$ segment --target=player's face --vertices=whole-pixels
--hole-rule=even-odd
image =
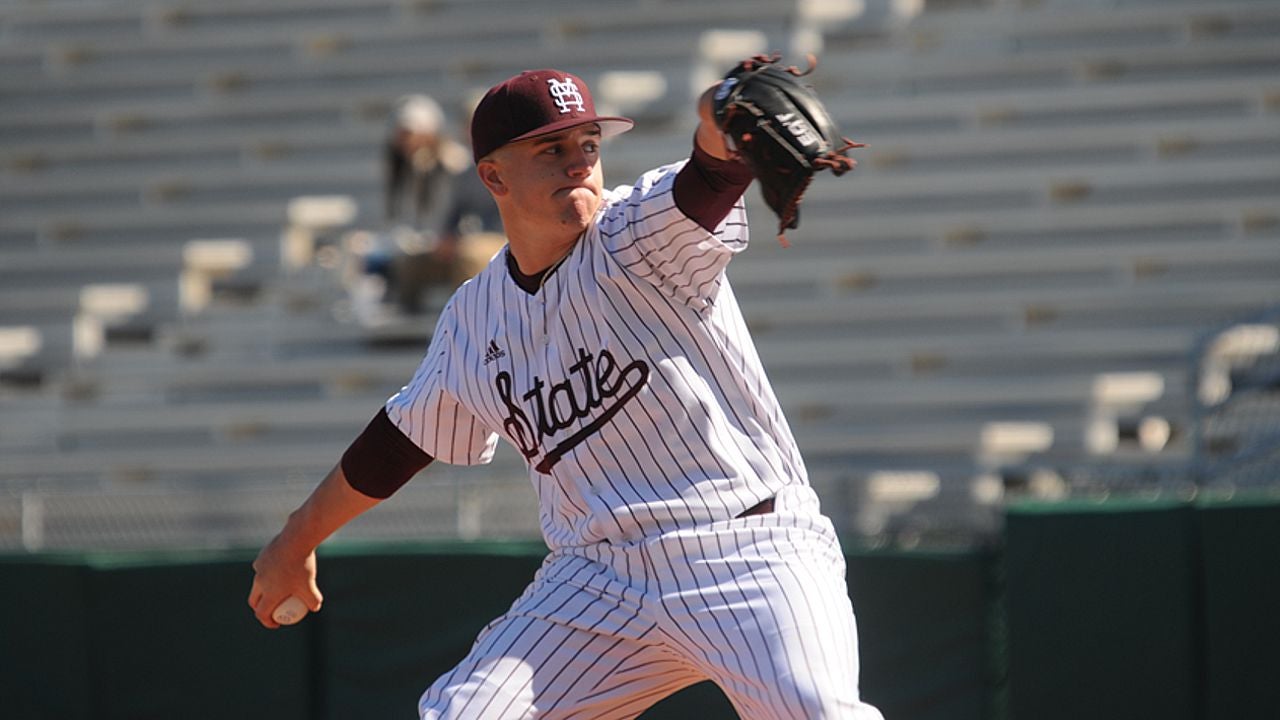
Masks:
[[[508,191],[505,204],[524,217],[551,230],[577,235],[589,225],[602,201],[603,177],[600,160],[601,131],[594,122],[549,135],[515,143],[502,149],[499,161],[503,181]]]

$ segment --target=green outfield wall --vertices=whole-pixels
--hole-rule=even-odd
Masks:
[[[1280,500],[1272,496],[1173,502],[1106,501],[1027,505],[1011,509],[1005,523],[1003,563],[1009,719],[1021,720],[1157,718],[1161,720],[1267,720],[1280,716],[1280,616]]]
[[[1163,720],[1193,720],[1198,700],[1196,577],[1192,509],[1184,504],[1147,503],[1071,504],[1011,511],[1006,522],[1006,558],[1009,672],[1012,717],[1044,720],[1091,718],[1159,718]]]
[[[1280,502],[1269,499],[1201,503],[1195,516],[1202,579],[1199,598],[1202,622],[1200,670],[1203,674],[1201,701],[1207,720],[1225,720],[1241,718],[1273,718],[1280,714],[1280,605]]]
[[[1000,551],[871,551],[847,544],[848,582],[860,625],[863,693],[892,720],[1047,720],[1060,717],[1220,720],[1262,717],[1279,706],[1277,642],[1280,637],[1280,500],[1189,502],[1117,502],[1021,506],[1010,511]],[[369,545],[338,543],[321,549],[320,575],[326,607],[299,625],[270,633],[257,625],[246,606],[253,551],[41,554],[0,556],[0,709],[13,720],[285,719],[414,718],[417,698],[430,681],[462,658],[480,628],[507,607],[529,581],[545,553],[540,544],[502,543]],[[719,689],[704,683],[669,698],[645,713],[644,720],[736,718]]]

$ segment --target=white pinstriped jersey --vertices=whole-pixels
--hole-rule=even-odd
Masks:
[[[500,434],[525,456],[539,500],[541,528],[549,548],[581,546],[601,541],[624,542],[735,516],[787,486],[809,484],[802,459],[755,350],[725,272],[729,259],[748,245],[747,221],[741,199],[713,234],[686,216],[675,206],[671,186],[683,161],[648,172],[633,186],[606,192],[597,219],[536,294],[529,294],[511,279],[503,251],[483,271],[459,288],[442,313],[426,355],[410,383],[387,402],[388,415],[400,430],[436,459],[461,465],[490,461]]]

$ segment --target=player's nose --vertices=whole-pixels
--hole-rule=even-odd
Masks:
[[[595,156],[582,147],[578,147],[566,152],[565,171],[570,177],[579,178],[583,178],[589,176],[595,161]]]

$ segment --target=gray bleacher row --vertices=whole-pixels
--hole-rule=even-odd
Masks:
[[[664,34],[708,26],[758,26],[790,20],[795,13],[789,3],[750,2],[740,3],[612,0],[593,4],[591,13],[558,13],[546,3],[534,5],[506,0],[502,2],[420,4],[397,17],[389,17],[387,3],[333,3],[356,11],[374,10],[370,17],[335,20],[316,10],[319,3],[306,3],[310,11],[299,16],[296,4],[282,3],[169,8],[159,3],[143,9],[123,4],[105,5],[103,14],[116,14],[119,24],[101,16],[85,23],[85,33],[41,21],[56,20],[58,8],[44,5],[0,14],[6,48],[0,58],[30,69],[38,56],[52,69],[92,72],[96,68],[155,69],[156,60],[175,69],[208,69],[230,59],[220,48],[233,49],[247,61],[278,63],[310,58],[377,56],[403,57],[407,54],[439,51],[455,41],[458,49],[441,57],[457,58],[470,49],[479,54],[526,49],[535,44],[580,46],[592,51],[613,40],[643,37],[654,42]],[[1000,54],[1014,60],[1026,54],[1102,50],[1119,51],[1136,46],[1144,50],[1231,43],[1262,37],[1277,24],[1275,8],[1259,3],[1219,3],[1195,14],[1157,4],[1134,10],[1073,8],[1068,12],[1053,9],[1007,13],[995,20],[974,12],[928,13],[909,28],[914,42],[897,42],[891,47],[929,63],[929,51],[948,50],[947,58]],[[870,67],[880,55],[863,52],[863,65]],[[955,45],[938,47],[943,37]],[[30,33],[43,24],[49,32]],[[838,29],[831,40],[839,43]]]
[[[212,5],[195,6],[180,3],[128,2],[49,5],[41,2],[2,8],[0,37],[13,42],[28,39],[40,42],[111,34],[117,38],[140,39],[179,35],[263,33],[289,35],[301,27],[333,28],[364,24],[390,29],[408,24],[443,25],[443,34],[455,32],[483,32],[483,26],[509,17],[520,18],[523,28],[534,32],[545,23],[570,23],[576,26],[608,25],[625,26],[628,22],[654,15],[671,15],[683,19],[713,19],[706,13],[721,9],[719,0],[607,0],[590,4],[597,13],[573,13],[585,8],[572,0],[550,0],[533,5],[521,0],[284,0],[265,5],[254,0],[231,0]],[[754,14],[743,14],[748,18],[765,17],[780,10],[758,3]],[[694,17],[681,14],[695,11]]]
[[[871,37],[834,28],[814,79],[849,135],[866,143],[857,172],[839,181],[821,176],[811,189],[789,251],[771,242],[773,220],[751,190],[755,246],[731,267],[732,282],[818,484],[846,531],[890,526],[991,528],[991,506],[972,497],[987,422],[1039,422],[1053,429],[1053,446],[1031,458],[1066,463],[1085,458],[1084,427],[1098,412],[1186,415],[1188,353],[1201,329],[1280,299],[1276,201],[1280,188],[1275,39],[1280,13],[1267,4],[1190,2],[1103,9],[980,5],[923,14],[897,35]],[[619,182],[688,148],[688,70],[699,32],[725,13],[717,3],[617,2],[625,10],[562,21],[544,6],[498,0],[469,4],[327,0],[299,23],[296,4],[32,6],[0,9],[0,92],[14,98],[0,110],[0,281],[7,314],[57,326],[84,281],[137,279],[163,304],[182,263],[172,249],[191,237],[239,236],[252,241],[261,293],[247,306],[233,299],[197,317],[157,316],[151,342],[115,347],[51,384],[0,397],[0,485],[13,489],[251,487],[322,474],[371,413],[411,372],[421,346],[377,350],[376,339],[334,319],[335,292],[273,274],[285,200],[290,194],[342,192],[374,205],[376,147],[390,97],[423,88],[455,106],[471,91],[525,64],[564,65],[594,81],[607,69],[653,69],[667,78],[667,92],[639,129],[608,148],[608,180]],[[1162,396],[1139,406],[1100,410],[1090,392],[1099,374],[1153,371],[1165,380]],[[934,497],[890,502],[873,495],[867,478],[883,469],[936,471],[943,479]],[[735,3],[731,25],[764,29],[771,43],[785,43],[791,10],[786,3]],[[490,473],[431,470],[446,488],[494,477],[493,503],[528,483],[510,453]],[[1175,462],[1187,452],[1184,437],[1136,460]],[[425,343],[429,318],[406,334]],[[436,521],[464,515],[457,502]],[[1133,42],[1102,45],[1098,34]]]
[[[770,24],[780,31],[791,11],[786,4],[759,1],[723,6],[707,3],[664,3],[659,12],[625,0],[612,0],[617,7],[611,13],[596,5],[591,13],[569,19],[547,11],[546,6],[521,3],[439,6],[430,13],[394,19],[380,16],[365,22],[334,23],[308,13],[325,30],[318,36],[299,24],[288,6],[246,6],[252,14],[277,17],[248,17],[248,28],[236,24],[212,36],[188,22],[144,37],[77,41],[67,45],[38,42],[33,49],[46,49],[43,83],[16,74],[4,87],[18,98],[8,110],[66,107],[65,90],[88,91],[116,86],[107,97],[189,100],[212,93],[295,94],[323,87],[342,88],[431,83],[435,93],[452,97],[452,92],[439,86],[452,76],[478,83],[536,63],[569,65],[586,54],[598,55],[596,70],[621,61],[653,66],[674,55],[686,67],[700,28],[714,22],[733,24],[737,18],[749,18],[752,25]],[[8,52],[26,65],[21,38],[12,38]],[[196,11],[212,16],[233,8],[209,7]]]
[[[452,105],[460,105],[477,86],[538,62],[571,66],[583,56],[580,47],[561,52],[540,49],[503,61],[462,68],[414,58],[391,62],[362,60],[331,67],[285,65],[202,76],[191,87],[191,72],[178,67],[139,73],[60,77],[18,76],[0,84],[9,101],[0,113],[0,126],[10,137],[37,140],[88,139],[98,135],[228,130],[274,119],[302,127],[356,113],[378,113],[377,93],[386,93],[421,82]],[[986,119],[997,119],[1040,94],[1075,87],[1083,92],[1068,97],[1084,105],[1091,96],[1124,95],[1123,90],[1141,88],[1143,93],[1157,93],[1176,82],[1206,83],[1227,80],[1238,86],[1250,77],[1266,88],[1280,63],[1274,44],[1260,39],[1253,48],[1234,44],[1192,52],[1180,47],[1155,58],[1150,50],[1134,50],[1145,62],[1107,57],[1089,62],[1071,54],[1060,58],[1037,58],[1011,70],[1008,61],[979,60],[939,62],[936,67],[917,67],[921,61],[891,56],[870,64],[857,52],[825,54],[814,83],[826,92],[842,92],[859,105],[875,101],[889,113],[908,114],[917,99],[931,99],[934,106],[963,99],[994,104]],[[613,40],[601,46],[592,72],[632,68],[658,69],[667,79],[670,110],[691,93],[687,71],[694,58],[698,34],[687,29],[681,34],[661,33],[665,46],[654,52],[645,34],[625,45]],[[206,116],[216,121],[213,129],[197,121]],[[1007,97],[1015,103],[1006,111],[998,104]],[[97,96],[92,108],[80,104]],[[174,74],[176,81],[156,73]]]
[[[382,81],[397,87],[423,81],[455,101],[459,89],[449,78],[478,74],[473,85],[530,64],[530,53],[540,60],[574,62],[585,50],[597,57],[595,70],[607,69],[612,61],[640,61],[641,67],[663,67],[668,56],[673,96],[684,97],[688,82],[682,74],[690,62],[697,29],[709,20],[725,21],[722,8],[714,8],[715,16],[688,18],[668,7],[661,13],[638,11],[653,27],[635,27],[635,21],[611,20],[627,31],[622,38],[607,35],[596,46],[583,44],[592,34],[591,20],[574,21],[580,32],[563,58],[555,56],[561,51],[542,37],[523,53],[503,37],[499,44],[515,56],[505,63],[486,48],[478,51],[485,60],[445,62],[400,51],[385,37],[371,37],[369,46],[393,50],[389,60],[353,58],[325,63],[304,58],[293,63],[246,57],[248,70],[227,70],[224,76],[203,74],[180,61],[191,46],[182,43],[167,51],[177,57],[141,57],[146,72],[131,67],[126,75],[110,64],[95,77],[91,61],[109,49],[82,48],[80,62],[66,72],[16,75],[3,86],[10,100],[0,117],[9,117],[7,131],[70,134],[91,132],[95,118],[83,118],[83,109],[64,112],[23,102],[24,93],[47,96],[58,103],[81,102],[85,93],[101,92],[106,98],[127,98],[132,87],[140,94],[130,105],[157,105],[157,114],[97,112],[96,124],[108,130],[132,130],[151,124],[163,128],[165,87],[190,81],[195,74],[198,84],[213,86],[179,92],[171,98],[185,107],[194,102],[224,101],[261,91],[257,100],[293,93],[368,91]],[[1273,77],[1278,57],[1266,37],[1243,46],[1237,38],[1186,41],[1167,50],[1144,48],[1117,50],[1095,59],[1082,58],[1077,49],[1062,53],[1041,53],[1026,61],[1007,56],[991,59],[891,52],[876,60],[876,53],[828,53],[824,58],[825,73],[815,78],[821,87],[844,88],[860,101],[876,96],[866,84],[883,83],[888,76],[903,86],[890,89],[889,95],[942,94],[991,90],[1043,89],[1056,87],[1046,76],[1082,74],[1082,82],[1123,87],[1126,71],[1137,81],[1151,82],[1150,72],[1164,73],[1175,80],[1184,72],[1187,79],[1242,78],[1256,72],[1262,79]],[[434,49],[443,47],[450,58],[448,42],[472,43],[472,39],[445,25],[440,37],[416,45]],[[776,16],[780,4],[740,8],[743,15],[765,20],[768,6]],[[771,17],[774,41],[781,40],[783,17]],[[488,32],[492,22],[473,24],[480,33]],[[339,57],[349,48],[349,43],[337,42]],[[654,51],[654,40],[671,45]],[[434,22],[427,26],[437,33],[441,27]],[[1020,72],[1029,75],[1023,83],[1017,80]],[[146,90],[146,82],[156,83],[154,90]],[[1140,63],[1125,54],[1136,53]],[[121,88],[109,84],[123,80]]]
[[[129,150],[63,147],[56,154],[14,154],[11,164],[32,166],[31,170],[11,169],[0,188],[0,207],[12,213],[35,215],[83,207],[89,210],[131,203],[153,206],[231,202],[255,193],[275,197],[285,192],[279,186],[297,182],[299,193],[319,194],[334,188],[364,188],[376,181],[377,169],[367,132],[361,139],[336,143],[332,137],[320,138],[313,148],[296,139],[274,146],[267,142],[208,140],[210,157],[223,157],[210,166],[202,157],[171,143],[150,147],[112,174],[93,172],[124,156]],[[969,172],[996,189],[1002,180],[1019,186],[1028,172],[1041,179],[1045,162],[1053,162],[1059,173],[1079,171],[1082,177],[1064,176],[1079,184],[1093,175],[1142,178],[1143,174],[1163,179],[1173,162],[1204,173],[1248,171],[1250,163],[1261,165],[1280,150],[1280,132],[1267,119],[1247,117],[1229,121],[1189,122],[1137,139],[1138,128],[1126,127],[1114,136],[1084,136],[1078,129],[1067,133],[1050,149],[1037,134],[984,132],[957,139],[954,134],[927,136],[865,151],[863,176],[883,176],[890,184],[899,175],[911,175],[910,182],[949,183],[945,170]],[[626,143],[616,143],[620,162],[632,164],[639,160],[648,142],[629,149]],[[274,154],[243,166],[231,164],[248,156]],[[243,185],[241,195],[230,194],[228,186]],[[365,144],[364,157],[358,157],[353,146]],[[923,170],[931,171],[930,177],[916,177]],[[333,153],[323,164],[318,159]],[[125,146],[136,150],[142,143]],[[186,167],[173,167],[180,160]]]

